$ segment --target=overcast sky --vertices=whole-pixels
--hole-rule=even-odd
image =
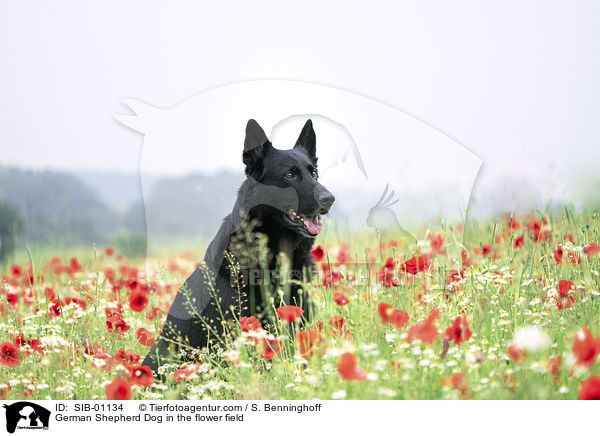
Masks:
[[[480,184],[494,186],[500,176],[514,181],[511,186],[498,186],[499,192],[514,185],[543,195],[579,199],[578,185],[598,184],[597,170],[600,136],[600,3],[591,1],[540,2],[528,1],[328,2],[285,3],[281,2],[155,2],[149,0],[88,2],[77,1],[21,2],[0,1],[0,147],[0,163],[39,168],[98,169],[138,172],[142,136],[118,123],[112,115],[128,111],[119,101],[130,97],[158,107],[170,108],[210,88],[251,79],[291,79],[323,84],[351,91],[393,106],[449,135],[483,160]]]

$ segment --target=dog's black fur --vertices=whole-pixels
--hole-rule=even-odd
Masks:
[[[162,331],[143,362],[154,371],[182,346],[197,349],[208,345],[209,340],[220,341],[225,331],[225,320],[253,315],[267,323],[268,306],[272,304],[270,297],[275,297],[275,305],[279,305],[279,298],[271,293],[280,285],[278,254],[283,254],[289,260],[289,268],[293,278],[286,304],[299,305],[305,310],[305,321],[310,315],[310,301],[299,284],[313,268],[311,250],[314,240],[321,228],[320,215],[328,213],[334,201],[334,196],[318,182],[316,148],[316,139],[311,120],[307,121],[293,149],[279,150],[274,148],[257,122],[252,119],[247,123],[243,157],[247,176],[240,189],[232,213],[226,217],[216,236],[208,247],[203,264],[195,270],[180,289],[170,310]],[[258,247],[262,235],[266,237],[266,255]]]

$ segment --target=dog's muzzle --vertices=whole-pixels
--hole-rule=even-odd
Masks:
[[[331,208],[335,200],[334,195],[321,185],[319,190],[315,192],[315,197],[320,210],[319,211],[320,214],[327,214]]]

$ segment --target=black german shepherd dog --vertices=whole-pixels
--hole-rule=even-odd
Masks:
[[[306,122],[293,149],[287,150],[275,149],[257,122],[251,119],[247,122],[243,156],[246,178],[241,186],[232,213],[225,218],[217,234],[207,249],[203,262],[188,278],[178,292],[159,336],[142,363],[154,371],[174,355],[181,357],[187,349],[199,349],[223,339],[229,323],[241,316],[255,316],[264,323],[270,321],[266,313],[272,314],[271,305],[294,304],[304,308],[304,322],[310,317],[310,301],[301,286],[301,281],[309,277],[313,267],[311,248],[323,225],[319,216],[328,213],[335,199],[333,195],[318,182],[316,147],[316,136],[310,119]],[[287,277],[291,279],[284,302],[274,291],[282,286],[280,272],[285,261]]]

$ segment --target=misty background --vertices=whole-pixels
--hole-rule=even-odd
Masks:
[[[319,83],[354,92],[395,107],[448,135],[483,161],[471,198],[470,212],[485,217],[506,211],[571,205],[597,208],[600,176],[596,166],[600,158],[600,55],[600,3],[592,1],[462,1],[341,3],[308,1],[296,8],[272,1],[211,4],[209,8],[200,2],[106,1],[99,4],[67,0],[42,3],[0,1],[0,148],[0,201],[16,209],[24,222],[22,233],[27,240],[45,243],[111,243],[120,233],[139,234],[144,222],[140,176],[141,136],[119,124],[112,115],[127,111],[120,102],[130,97],[161,108],[171,108],[207,89],[244,80],[271,78]],[[143,176],[151,182],[145,200],[165,211],[164,228],[188,229],[209,239],[233,204],[242,175],[237,161],[234,166],[204,173],[178,174],[175,167]],[[414,211],[427,209],[417,195],[404,198]],[[179,201],[181,217],[172,212]]]

